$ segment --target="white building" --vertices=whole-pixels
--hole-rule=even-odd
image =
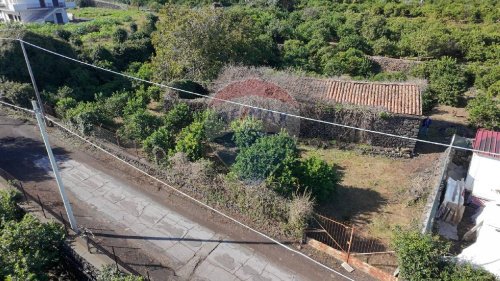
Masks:
[[[66,9],[75,7],[75,2],[67,2],[64,0],[0,0],[0,22],[11,22],[34,23],[43,23],[47,22],[61,24],[69,22]]]
[[[493,155],[489,153],[500,153],[500,132],[497,132],[480,129],[477,133],[473,143],[473,148],[480,151],[484,151],[484,153],[480,153],[474,152],[472,157],[467,176],[465,185],[466,189],[472,192],[472,196],[487,201],[496,201],[500,202],[500,156]]]
[[[464,249],[458,257],[459,260],[466,261],[483,268],[500,278],[500,185],[500,156],[491,154],[491,153],[500,154],[500,132],[497,132],[480,129],[477,133],[473,143],[473,148],[482,152],[474,152],[470,165],[466,181],[466,187],[471,193],[471,202],[479,208],[474,216],[476,225],[464,235],[464,240],[468,240],[475,235],[476,239],[475,243]]]

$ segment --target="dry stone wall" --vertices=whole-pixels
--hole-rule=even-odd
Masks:
[[[420,126],[422,117],[418,116],[394,115],[387,114],[383,111],[373,109],[319,104],[303,104],[301,110],[302,116],[365,129],[414,138],[418,136]],[[325,140],[336,140],[346,142],[364,143],[374,146],[394,149],[400,151],[413,152],[415,145],[415,141],[398,138],[367,132],[352,129],[313,121],[304,120],[301,122],[300,135],[301,138],[319,138]]]

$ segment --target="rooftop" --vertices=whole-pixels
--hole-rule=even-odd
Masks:
[[[500,153],[500,132],[493,131],[484,129],[479,129],[476,134],[476,136],[473,142],[473,149],[488,152],[483,154],[488,156],[488,153]],[[496,158],[500,158],[500,156],[496,155],[489,155]]]
[[[330,80],[322,80],[326,85],[324,94],[322,93],[323,97],[338,103],[350,104],[364,106],[379,107],[384,109],[391,113],[414,115],[422,115],[422,111],[421,98],[419,86],[414,84],[392,83],[374,83],[350,81]]]

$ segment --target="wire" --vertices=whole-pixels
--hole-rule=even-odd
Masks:
[[[487,154],[489,155],[500,156],[500,153],[496,153],[472,149],[450,144],[443,143],[425,140],[383,132],[351,126],[308,117],[298,115],[260,107],[242,103],[206,95],[173,87],[159,83],[140,78],[127,74],[115,71],[78,60],[33,44],[20,39],[16,39],[26,44],[52,54],[78,63],[94,68],[121,76],[134,80],[139,81],[160,87],[178,91],[209,99],[215,100],[240,106],[273,113],[291,117],[335,126],[371,133],[408,140],[418,142],[436,145],[446,147]]]
[[[351,281],[355,281],[355,280],[313,259],[305,254],[301,252],[291,248],[275,239],[265,234],[242,223],[228,215],[208,205],[185,193],[181,191],[167,183],[159,179],[137,167],[131,164],[112,153],[76,133],[69,129],[64,126],[50,117],[45,117],[49,120],[54,124],[58,126],[66,131],[71,134],[88,143],[98,149],[118,160],[147,176],[166,186],[176,192],[189,199],[214,212],[259,235],[290,251],[301,256],[326,269],[346,279]],[[35,111],[13,105],[2,101],[0,103],[9,106],[32,113]]]

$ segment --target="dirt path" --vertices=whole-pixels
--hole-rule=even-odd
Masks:
[[[249,231],[235,225],[193,203],[164,190],[158,191],[158,186],[146,180],[131,169],[103,155],[96,156],[62,143],[59,139],[51,137],[55,153],[66,164],[65,179],[70,190],[70,198],[79,224],[90,229],[103,246],[108,247],[113,246],[122,260],[143,274],[148,271],[153,280],[294,280],[346,280],[293,253],[282,248]],[[0,166],[21,180],[30,194],[39,196],[44,203],[63,211],[55,184],[47,170],[44,160],[45,151],[38,132],[33,124],[8,117],[5,113],[0,113]],[[372,280],[358,272],[349,275],[353,280]],[[161,220],[169,214],[175,214],[167,224],[161,226]],[[336,263],[336,270],[346,274]],[[98,192],[104,192],[109,182],[108,190],[102,195]],[[139,204],[143,204],[139,209],[141,213],[137,213]]]

